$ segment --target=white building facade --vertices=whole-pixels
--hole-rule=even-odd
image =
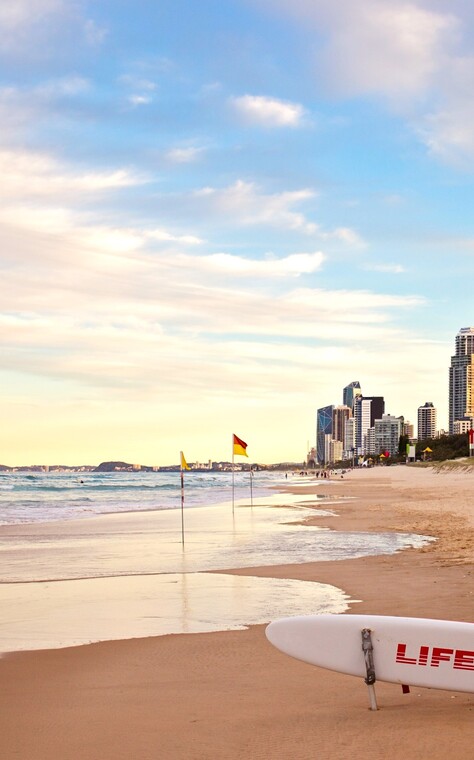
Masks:
[[[418,407],[418,440],[424,440],[428,438],[436,438],[437,420],[437,411],[432,402],[427,402],[422,406]]]

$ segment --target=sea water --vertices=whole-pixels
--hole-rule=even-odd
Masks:
[[[72,519],[107,513],[169,509],[181,507],[181,485],[179,472],[138,472],[105,472],[0,473],[0,524],[10,524]],[[231,500],[233,489],[235,499],[264,495],[270,487],[287,482],[283,472],[258,471],[251,476],[249,472],[234,472],[234,478],[230,472],[190,472],[184,472],[184,488],[185,504],[187,508],[219,503]]]
[[[234,484],[235,509],[232,505],[232,476],[227,473],[189,473],[185,474],[185,509],[181,509],[180,473],[69,473],[7,474],[0,476],[0,603],[0,652],[67,646],[108,639],[233,629],[293,614],[341,613],[353,602],[342,589],[320,583],[262,577],[231,574],[225,570],[391,554],[405,548],[424,545],[431,538],[409,534],[352,532],[325,529],[324,516],[337,514],[338,501],[305,493],[293,494],[275,492],[278,485],[319,481],[276,473],[255,473],[250,489],[249,473],[235,473]],[[321,518],[318,525],[307,524],[308,516]],[[330,493],[331,484],[325,482],[324,494]]]

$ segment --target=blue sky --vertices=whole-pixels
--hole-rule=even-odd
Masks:
[[[232,2],[12,0],[0,10],[0,208],[2,381],[0,463],[93,463],[110,458],[157,465],[176,462],[181,448],[189,461],[228,458],[233,431],[248,442],[252,461],[301,460],[314,442],[316,408],[341,401],[343,385],[358,379],[367,395],[385,395],[387,412],[416,421],[416,408],[429,400],[437,406],[439,427],[447,427],[448,368],[457,330],[473,324],[474,226],[472,216],[474,145],[472,92],[474,80],[474,11],[465,0],[338,0],[236,0]]]

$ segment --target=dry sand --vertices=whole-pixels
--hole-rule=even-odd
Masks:
[[[0,661],[0,759],[49,760],[129,760],[227,760],[268,758],[283,760],[377,758],[472,758],[474,735],[474,695],[414,688],[405,696],[397,685],[377,683],[378,712],[370,712],[364,681],[313,667],[284,656],[268,644],[261,625],[245,631],[184,635],[101,643],[82,647],[9,655]],[[235,573],[317,581],[336,585],[360,601],[347,612],[414,616],[474,621],[473,553],[474,539],[473,470],[442,470],[395,467],[355,472],[322,488],[331,496],[354,497],[337,504],[338,518],[317,518],[320,524],[340,530],[392,530],[435,535],[439,541],[421,550],[407,550],[394,555],[341,561],[245,569]]]

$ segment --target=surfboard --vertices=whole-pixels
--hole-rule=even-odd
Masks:
[[[366,679],[368,674],[366,654],[363,650],[362,631],[369,631],[372,648],[374,679],[403,685],[469,692],[474,692],[474,623],[470,623],[406,617],[359,615],[337,615],[324,614],[311,616],[298,616],[276,620],[266,627],[266,637],[276,648],[288,655],[316,666]]]

